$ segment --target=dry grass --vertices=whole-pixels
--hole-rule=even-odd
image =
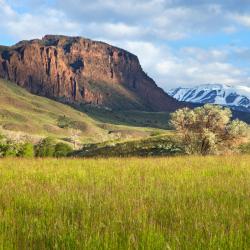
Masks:
[[[38,160],[4,159],[0,161],[0,249],[250,249],[250,156],[231,156],[229,157],[211,157],[149,158],[71,160],[58,160],[54,159]]]

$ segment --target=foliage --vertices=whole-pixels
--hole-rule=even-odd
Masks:
[[[48,137],[46,138],[41,140],[35,147],[35,153],[36,157],[53,157],[55,152],[55,142],[53,138],[52,137]]]
[[[28,157],[26,158],[34,157],[35,155],[34,149],[34,145],[30,143],[26,143],[22,144],[18,153],[18,156],[23,157]]]
[[[4,137],[4,136],[0,134],[0,157],[13,157],[17,156],[20,149],[20,145],[19,144]]]
[[[72,154],[73,148],[71,146],[65,143],[57,143],[55,147],[55,149],[54,156],[57,157],[67,157],[71,152]]]
[[[56,144],[53,138],[49,137],[46,138],[41,140],[38,144],[34,146],[33,144],[28,142],[24,143],[18,143],[14,141],[10,140],[8,140],[4,137],[0,135],[0,157],[18,157],[31,158],[35,156],[40,157],[65,157],[69,155],[73,150],[71,146],[67,144],[63,143],[58,143]]]
[[[20,149],[20,145],[10,141],[8,141],[4,147],[3,156],[6,157],[14,157],[18,156],[19,151]]]
[[[191,157],[145,158],[131,158],[62,160],[52,159],[4,159],[0,161],[0,243],[1,249],[139,249],[219,249],[223,250],[250,249],[250,222],[249,218],[250,194],[250,156],[209,157]]]
[[[204,106],[196,108],[192,110],[188,108],[184,108],[176,111],[171,116],[170,124],[176,129],[179,135],[180,140],[188,154],[199,154],[203,155],[216,153],[222,150],[228,149],[232,147],[241,143],[247,135],[248,130],[248,126],[243,122],[238,120],[230,121],[231,117],[231,111],[227,108],[223,108],[219,106],[211,105],[208,104]]]

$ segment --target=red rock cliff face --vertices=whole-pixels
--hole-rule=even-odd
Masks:
[[[86,103],[114,108],[125,109],[139,109],[159,111],[170,111],[174,110],[180,106],[178,102],[166,94],[162,89],[158,88],[154,81],[144,73],[136,56],[126,51],[101,42],[97,42],[78,37],[53,36],[49,35],[40,40],[36,40],[21,42],[11,47],[1,47],[0,52],[0,77],[10,80],[23,87],[33,93],[66,102],[73,103]]]

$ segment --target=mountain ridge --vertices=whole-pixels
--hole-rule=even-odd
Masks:
[[[232,109],[237,111],[250,112],[250,88],[243,86],[232,86],[225,84],[205,84],[201,85],[198,85],[194,87],[186,88],[181,87],[172,89],[166,92],[177,100],[190,103],[204,104],[207,103],[216,104],[228,107]]]

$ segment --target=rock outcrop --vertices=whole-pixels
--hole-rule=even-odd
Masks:
[[[48,35],[41,40],[22,41],[15,45],[10,47],[0,47],[0,77],[10,80],[23,87],[35,94],[51,98],[68,103],[77,103],[90,104],[117,109],[135,109],[159,111],[172,111],[180,106],[179,102],[168,95],[161,89],[154,82],[141,68],[138,58],[134,55],[126,51],[101,42],[97,42],[79,37],[72,37]]]

